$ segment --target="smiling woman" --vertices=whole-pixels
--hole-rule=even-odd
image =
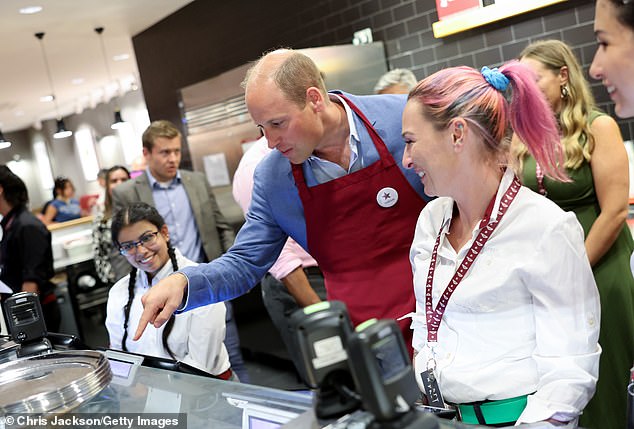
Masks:
[[[168,227],[156,209],[148,204],[138,202],[130,205],[115,213],[112,219],[112,232],[113,242],[119,249],[133,268],[131,273],[117,282],[110,290],[108,299],[106,325],[110,338],[110,348],[179,360],[220,377],[230,377],[228,354],[223,343],[225,332],[225,308],[223,303],[210,305],[184,314],[173,315],[167,324],[157,329],[150,327],[148,332],[138,341],[132,341],[128,336],[128,327],[137,325],[142,309],[141,298],[150,286],[181,268],[197,264],[186,258],[170,244]]]
[[[410,253],[417,304],[412,320],[415,373],[424,396],[431,397],[426,379],[436,379],[446,401],[458,405],[464,423],[502,426],[547,421],[558,424],[575,421],[594,392],[600,351],[598,336],[599,298],[583,244],[583,233],[575,217],[541,196],[523,187],[508,165],[508,139],[513,129],[527,142],[527,148],[550,176],[563,183],[568,177],[558,169],[562,163],[556,122],[529,69],[515,61],[496,69],[447,68],[424,79],[410,93],[403,115],[403,134],[406,145],[402,164],[422,174],[426,190],[440,197],[428,203],[419,216]]]
[[[602,81],[615,104],[615,113],[622,118],[634,117],[634,80],[632,76],[634,72],[634,2],[622,0],[597,0],[596,6],[594,27],[599,45],[590,68],[590,75],[594,78]]]

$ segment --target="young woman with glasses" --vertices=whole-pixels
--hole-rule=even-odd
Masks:
[[[172,315],[168,323],[157,329],[153,327],[138,341],[133,341],[129,331],[137,326],[142,310],[141,297],[152,285],[181,268],[197,264],[183,256],[178,249],[173,248],[170,244],[168,227],[156,209],[148,204],[137,202],[126,207],[114,214],[111,227],[113,242],[132,267],[132,272],[114,284],[109,293],[106,324],[110,339],[110,348],[177,360],[185,363],[224,379],[235,379],[230,370],[228,355],[223,342],[225,334],[225,306],[221,303],[201,307],[185,313]]]

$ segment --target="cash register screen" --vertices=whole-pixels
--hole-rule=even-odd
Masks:
[[[131,369],[134,364],[132,363],[114,359],[113,358],[109,358],[110,365],[113,375],[119,377],[123,378],[127,378],[130,374]]]
[[[277,408],[250,403],[246,403],[243,408],[243,412],[242,429],[276,429],[295,418],[299,415],[299,411],[295,410],[291,411],[290,409],[285,410]]]
[[[274,421],[259,417],[250,416],[248,420],[248,429],[277,429],[281,427],[282,423]]]
[[[377,362],[383,380],[385,381],[390,379],[401,372],[407,365],[404,354],[400,348],[397,339],[396,335],[389,335],[372,345],[372,350]]]

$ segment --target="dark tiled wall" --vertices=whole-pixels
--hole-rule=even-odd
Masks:
[[[435,0],[237,0],[233,2],[198,0],[133,38],[134,45],[147,104],[152,119],[167,118],[176,121],[181,117],[178,108],[178,89],[219,74],[257,58],[263,51],[280,46],[299,48],[349,43],[355,31],[368,27],[372,28],[374,39],[384,41],[390,68],[400,67],[411,68],[419,79],[447,66],[466,65],[476,67],[496,65],[513,58],[531,41],[546,38],[563,39],[572,46],[587,72],[595,49],[593,30],[594,0],[572,0],[441,39],[434,39],[431,24],[437,20]],[[594,93],[601,107],[613,115],[613,106],[600,83],[592,81]],[[619,121],[624,137],[629,140],[634,134],[634,121]]]

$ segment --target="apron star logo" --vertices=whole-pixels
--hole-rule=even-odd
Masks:
[[[394,188],[388,187],[384,187],[377,192],[376,197],[376,202],[382,207],[386,208],[391,207],[395,205],[398,199],[398,192]]]

